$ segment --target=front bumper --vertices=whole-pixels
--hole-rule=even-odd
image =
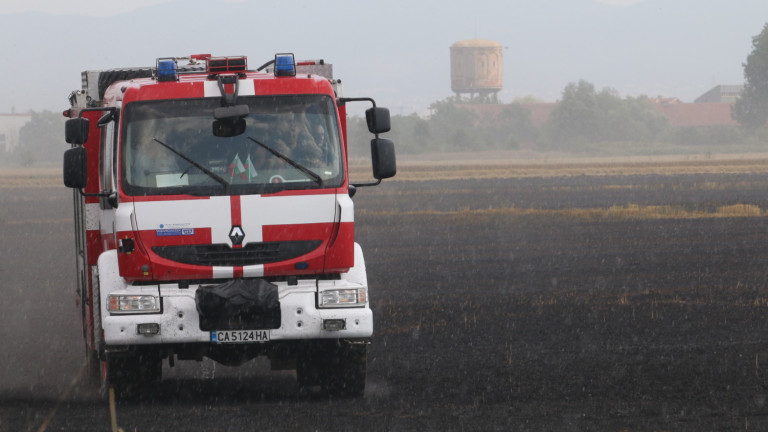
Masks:
[[[102,324],[106,345],[138,345],[171,344],[210,342],[210,332],[201,330],[195,300],[196,285],[192,285],[188,288],[179,288],[177,284],[162,284],[153,286],[127,286],[122,289],[112,291],[111,294],[141,295],[159,295],[162,303],[162,313],[145,314],[113,315],[106,310],[106,301],[102,301]],[[344,280],[330,281],[300,280],[297,285],[289,285],[285,282],[277,282],[281,312],[280,328],[269,330],[270,340],[347,339],[369,338],[373,332],[372,312],[367,303],[359,307],[331,308],[317,309],[318,284],[331,284],[339,288],[361,286]],[[158,324],[159,330],[158,334],[140,335],[138,331],[139,324]],[[344,325],[342,329],[337,326],[325,330],[324,322],[329,320],[343,320]]]

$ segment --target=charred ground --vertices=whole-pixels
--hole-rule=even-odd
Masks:
[[[762,430],[768,427],[768,337],[765,324],[768,317],[768,219],[762,214],[768,207],[768,173],[721,173],[621,175],[395,181],[357,192],[357,237],[366,252],[376,328],[369,354],[368,386],[365,399],[331,399],[298,392],[292,372],[270,373],[262,361],[237,369],[191,364],[167,371],[163,384],[148,399],[118,403],[118,422],[126,431],[171,430],[649,430]],[[109,427],[108,405],[94,396],[81,377],[83,351],[73,292],[69,191],[56,186],[0,186],[0,273],[6,282],[0,317],[0,334],[5,342],[0,358],[0,430],[103,430]]]

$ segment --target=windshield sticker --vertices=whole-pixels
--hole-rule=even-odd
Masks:
[[[160,224],[158,229],[156,229],[156,236],[179,236],[194,235],[195,231],[194,228],[191,228],[191,223],[179,223],[177,224]]]
[[[190,235],[194,235],[194,228],[185,228],[181,229],[156,229],[156,236],[175,236]]]

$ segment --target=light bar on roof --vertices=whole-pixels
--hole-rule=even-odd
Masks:
[[[228,73],[245,73],[247,70],[247,56],[233,56],[231,57],[211,57],[207,59],[207,73],[210,75],[214,75]]]
[[[276,54],[274,64],[274,75],[278,77],[295,76],[296,74],[296,66],[293,53],[284,53],[282,54]]]
[[[178,80],[178,69],[177,64],[175,59],[171,58],[158,58],[157,61],[157,79],[159,82],[176,81]]]

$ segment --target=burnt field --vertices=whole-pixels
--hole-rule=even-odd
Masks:
[[[118,402],[117,423],[126,431],[196,430],[215,431],[264,430],[452,430],[675,431],[768,430],[768,171],[720,173],[693,169],[684,174],[578,175],[452,180],[443,178],[386,182],[379,187],[360,189],[355,197],[358,240],[365,250],[376,328],[368,359],[368,385],[363,399],[332,399],[299,392],[292,372],[269,372],[266,362],[257,361],[238,369],[189,362],[168,370],[159,389],[145,400]],[[0,431],[110,430],[109,406],[86,384],[83,375],[83,349],[74,297],[70,191],[54,186],[0,178],[0,274],[4,281],[0,311]]]

